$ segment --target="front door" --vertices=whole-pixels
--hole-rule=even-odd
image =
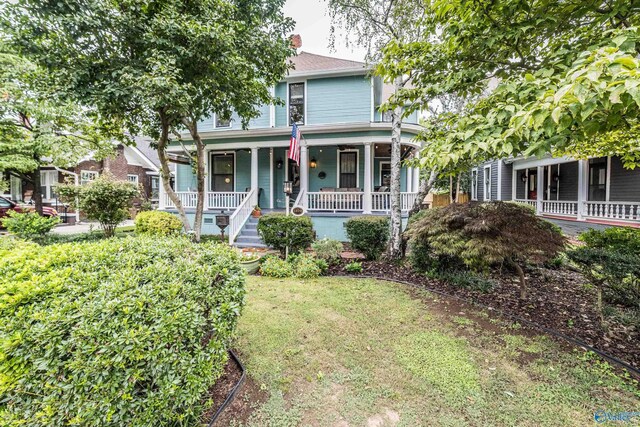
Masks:
[[[339,188],[357,188],[357,152],[340,152],[339,159]]]
[[[589,162],[589,177],[588,200],[591,201],[606,201],[606,189],[607,167],[607,158],[600,158],[598,159],[591,159]]]

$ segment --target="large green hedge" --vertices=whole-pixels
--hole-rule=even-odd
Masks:
[[[226,348],[244,301],[244,274],[239,265],[236,253],[221,245],[191,243],[185,238],[129,238],[91,242],[43,246],[0,238],[0,426],[184,426],[197,424],[206,392],[221,374],[227,359]]]
[[[269,214],[261,217],[257,227],[260,236],[266,245],[281,252],[281,254],[285,254],[286,248],[289,248],[290,253],[296,253],[304,250],[309,247],[314,240],[314,236],[313,225],[310,217],[306,216],[287,216],[283,214]]]

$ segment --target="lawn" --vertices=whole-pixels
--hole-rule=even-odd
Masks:
[[[244,388],[261,390],[258,394],[245,392],[238,397],[254,410],[241,421],[229,419],[234,414],[227,414],[221,425],[280,426],[312,425],[325,426],[466,426],[529,426],[552,425],[583,426],[593,424],[594,411],[637,411],[640,407],[640,393],[635,382],[616,375],[610,366],[579,350],[574,350],[514,324],[424,292],[389,283],[372,280],[328,278],[307,281],[249,277],[247,303],[239,324],[236,346],[247,368],[249,381]]]

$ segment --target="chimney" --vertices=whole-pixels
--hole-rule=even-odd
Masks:
[[[291,46],[296,49],[298,49],[302,47],[302,39],[300,35],[298,34],[296,34],[291,36]]]

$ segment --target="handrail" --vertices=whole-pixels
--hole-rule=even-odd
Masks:
[[[306,190],[302,189],[301,189],[297,197],[294,202],[293,207],[295,207],[299,206],[304,208],[304,206],[302,205],[304,198],[305,196],[306,198]]]
[[[255,189],[252,189],[245,197],[238,207],[234,212],[229,219],[229,244],[232,245],[246,222],[250,216],[253,209],[255,196]]]

